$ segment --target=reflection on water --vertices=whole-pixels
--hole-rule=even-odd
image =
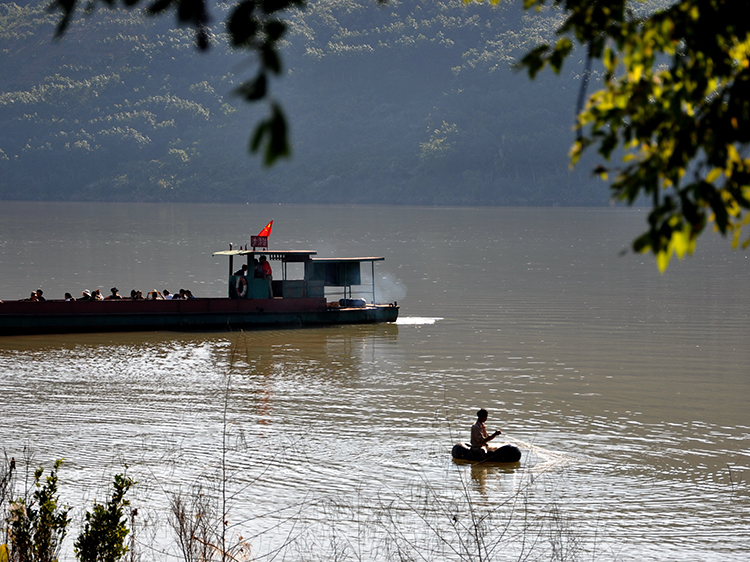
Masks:
[[[746,415],[749,392],[747,331],[750,299],[745,288],[749,261],[720,242],[702,241],[697,256],[659,276],[650,260],[641,256],[617,257],[619,249],[640,227],[638,214],[630,211],[559,209],[418,209],[285,207],[253,208],[189,206],[122,208],[118,206],[34,206],[38,221],[19,221],[29,204],[16,204],[0,222],[3,283],[24,295],[29,284],[71,286],[83,266],[80,255],[68,265],[53,252],[80,245],[81,224],[100,228],[87,249],[87,275],[143,276],[159,286],[183,273],[207,293],[224,291],[224,265],[187,255],[216,249],[215,238],[231,239],[227,225],[243,224],[248,214],[274,217],[279,247],[321,247],[315,227],[326,223],[330,254],[387,256],[379,268],[399,289],[402,314],[397,324],[233,333],[151,333],[4,338],[0,339],[0,445],[11,454],[31,445],[39,463],[65,456],[60,489],[73,506],[90,499],[125,462],[138,482],[136,503],[142,512],[163,513],[170,490],[187,490],[202,477],[215,482],[225,446],[230,477],[232,532],[251,538],[255,555],[267,554],[293,536],[298,540],[286,551],[291,558],[383,560],[396,545],[405,556],[429,553],[432,560],[460,559],[439,537],[466,537],[472,508],[496,529],[494,560],[548,559],[567,551],[571,558],[637,560],[745,560],[750,533],[743,523],[750,509],[750,424]],[[476,409],[488,408],[491,425],[524,451],[519,467],[456,465],[449,456],[452,444],[467,437]],[[111,242],[121,234],[138,264],[135,273],[112,259]],[[147,558],[175,560],[162,514],[155,544],[168,552],[151,552]],[[37,223],[50,236],[58,218],[48,257],[41,244],[24,254],[23,240],[34,240]],[[145,240],[174,241],[167,258]]]

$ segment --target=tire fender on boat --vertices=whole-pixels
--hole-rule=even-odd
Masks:
[[[246,278],[242,276],[238,276],[236,283],[236,289],[237,295],[241,298],[245,298],[247,294],[248,290],[248,284]]]

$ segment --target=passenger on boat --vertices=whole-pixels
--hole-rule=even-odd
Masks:
[[[38,302],[38,299],[36,291],[32,291],[30,294],[30,297],[26,299],[23,299],[21,300],[28,301]]]
[[[66,302],[73,302],[77,300],[70,294],[71,293],[66,292],[64,296],[65,303]]]
[[[166,289],[165,288],[162,292],[163,295],[165,300],[172,300],[174,296]]]
[[[91,292],[87,289],[86,288],[83,292],[82,290],[82,295],[80,299],[79,300],[85,301],[92,300],[92,296]]]
[[[149,292],[146,298],[146,300],[164,300],[164,299],[163,295],[159,292],[155,290],[154,290],[150,292]]]
[[[193,299],[195,298],[190,290],[185,290],[184,297],[186,299]]]
[[[480,452],[485,455],[492,450],[486,444],[502,432],[499,430],[496,431],[490,436],[486,430],[485,423],[488,417],[488,412],[483,408],[477,412],[477,421],[471,428],[471,450],[474,452]]]
[[[272,277],[272,269],[265,255],[262,255],[255,269],[255,277],[259,277],[268,281],[269,295],[270,298],[273,298]]]
[[[119,293],[117,288],[113,287],[112,289],[111,287],[111,294],[104,299],[106,300],[120,300],[123,298],[122,297]]]
[[[46,301],[46,299],[43,295],[43,291],[42,289],[38,289],[36,292],[37,298],[38,301],[42,302]]]
[[[261,269],[261,278],[272,280],[272,269],[269,262],[267,260],[266,256],[261,256],[259,261],[259,265]]]
[[[92,300],[100,301],[104,300],[101,294],[101,293],[100,289],[96,289],[91,295]]]
[[[142,291],[138,290],[132,290],[131,292],[131,296],[132,300],[144,300],[143,296]]]
[[[238,276],[246,276],[248,271],[248,266],[247,264],[243,264],[241,268],[242,269],[237,270],[233,275]]]

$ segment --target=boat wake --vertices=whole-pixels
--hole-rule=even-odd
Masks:
[[[444,319],[439,317],[400,317],[394,322],[398,325],[425,325],[434,324],[438,321]]]
[[[573,463],[585,462],[587,459],[567,453],[552,450],[517,439],[505,435],[505,439],[517,446],[527,453],[527,462],[534,472],[544,472],[551,469]]]

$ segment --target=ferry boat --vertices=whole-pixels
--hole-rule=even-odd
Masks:
[[[251,249],[232,249],[214,252],[214,256],[228,257],[229,263],[227,298],[171,299],[79,301],[50,300],[44,301],[5,301],[0,304],[0,336],[32,334],[170,330],[232,330],[276,327],[313,326],[395,322],[400,309],[397,303],[375,304],[375,262],[383,261],[385,257],[319,258],[317,252],[309,250],[278,251],[259,246],[264,242],[253,237],[256,246]],[[279,262],[273,269],[281,272],[281,279],[255,278],[255,264],[262,259]],[[361,269],[366,263],[371,266],[371,302],[359,296],[363,287]],[[301,264],[303,278],[287,279],[287,273],[289,264]],[[235,262],[245,259],[246,271],[234,271]],[[330,293],[335,292],[342,298],[329,300]]]

